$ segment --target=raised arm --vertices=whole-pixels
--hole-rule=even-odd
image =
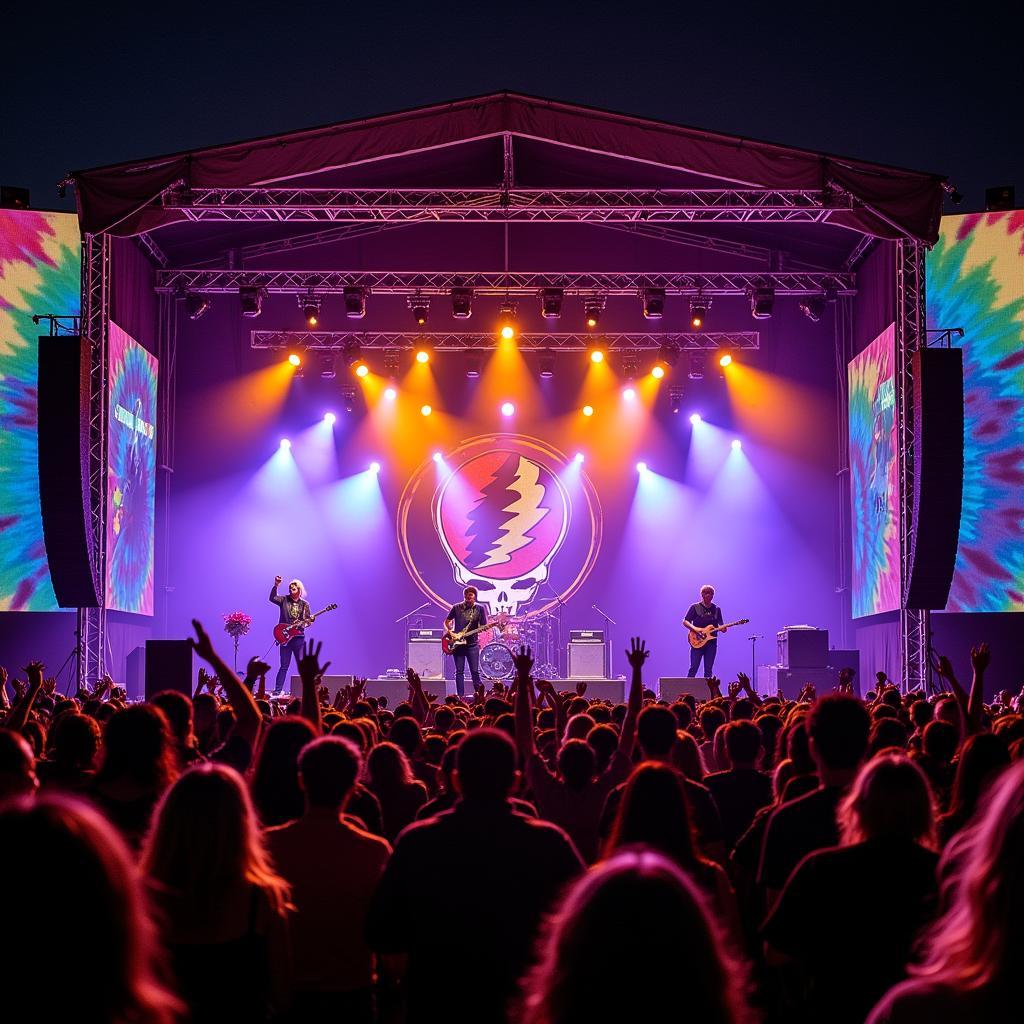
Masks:
[[[43,665],[39,662],[31,662],[25,668],[28,684],[24,694],[17,699],[9,714],[5,723],[5,728],[19,733],[27,723],[35,700],[43,685]]]
[[[411,667],[407,672],[407,678],[410,689],[410,704],[415,718],[422,724],[426,720],[429,709],[429,703],[423,690],[421,678]]]
[[[513,657],[517,678],[515,702],[515,740],[521,763],[525,765],[526,761],[536,752],[533,728],[532,701],[532,686],[530,674],[533,664],[532,652],[527,646],[520,646],[518,654]]]
[[[633,637],[627,656],[632,672],[630,688],[627,700],[627,710],[620,729],[618,749],[627,758],[632,756],[636,735],[637,720],[641,710],[643,691],[642,668],[650,653],[646,648],[645,642],[640,637]]]
[[[750,678],[744,673],[741,672],[737,674],[737,679],[740,687],[755,704],[760,705],[764,702],[753,688]]]
[[[330,662],[320,665],[319,656],[322,649],[322,643],[305,642],[298,660],[298,668],[302,683],[301,714],[312,724],[317,735],[322,732],[322,721],[319,697],[317,691],[319,681],[328,669]]]
[[[977,731],[980,726],[984,702],[984,675],[990,661],[990,651],[987,643],[983,642],[971,649],[971,659],[973,671],[972,683],[967,706],[967,716],[968,726],[971,732]]]
[[[190,642],[197,654],[211,665],[226,693],[235,715],[235,732],[255,750],[256,742],[262,722],[262,716],[252,693],[226,662],[217,654],[208,635],[199,621],[195,619],[191,621],[198,637]],[[262,664],[256,658],[250,660],[247,672]],[[254,671],[254,680],[260,671]]]
[[[269,595],[269,600],[276,605],[280,605],[284,599],[278,595],[277,591],[282,581],[282,577],[277,574]]]

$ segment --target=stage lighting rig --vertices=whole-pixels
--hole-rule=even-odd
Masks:
[[[666,342],[660,347],[655,365],[652,370],[652,375],[657,379],[664,377],[668,370],[675,366],[678,361],[680,353],[679,348],[674,343]]]
[[[418,295],[409,298],[408,302],[409,308],[412,313],[415,322],[418,327],[423,327],[427,324],[429,313],[429,298]]]
[[[541,308],[542,316],[546,319],[557,319],[561,316],[563,301],[563,290],[559,288],[543,289],[541,296]]]
[[[300,342],[294,342],[288,345],[286,352],[286,358],[288,363],[300,371],[304,360],[305,352],[305,348]],[[295,375],[301,375],[300,372]]]
[[[711,302],[710,298],[699,292],[690,299],[690,323],[692,328],[696,330],[701,330],[705,325]]]
[[[348,413],[352,413],[356,397],[356,388],[349,386],[341,388],[341,397],[344,409]]]
[[[665,290],[660,288],[645,288],[642,294],[643,305],[642,310],[645,319],[660,319],[664,316],[665,300]]]
[[[346,351],[346,361],[348,366],[356,376],[362,378],[368,375],[369,371],[368,365],[361,355],[361,347],[356,343],[349,345]]]
[[[548,380],[554,378],[555,357],[553,353],[545,352],[540,355],[539,360],[539,377],[544,380]]]
[[[326,352],[319,355],[319,375],[321,379],[327,381],[335,379],[337,374],[336,361],[333,353]]]
[[[346,318],[354,319],[363,319],[366,314],[366,290],[356,286],[350,286],[343,289],[343,298]]]
[[[824,314],[826,306],[826,300],[824,296],[807,296],[802,298],[799,304],[800,311],[813,323],[818,323]]]
[[[502,305],[499,313],[498,330],[499,336],[504,340],[508,341],[514,339],[516,334],[515,322],[516,310],[516,304],[506,301]]]
[[[482,373],[483,359],[483,353],[479,351],[471,351],[466,352],[465,363],[465,375],[467,379],[474,380],[479,379]]]
[[[634,354],[627,354],[623,356],[622,365],[622,371],[624,379],[628,382],[632,383],[636,378],[639,368],[639,358]]]
[[[466,287],[456,286],[451,289],[452,313],[453,318],[465,320],[470,318],[472,314],[472,304],[473,294],[472,289]]]
[[[605,343],[602,339],[592,339],[587,342],[586,349],[588,358],[592,363],[599,364],[605,361],[607,354],[607,347]]]
[[[669,399],[671,412],[677,415],[680,411],[684,395],[684,388],[679,385],[674,385],[669,388]]]
[[[748,290],[748,296],[752,318],[756,320],[762,320],[771,319],[775,297],[774,288],[764,285],[759,285]]]
[[[320,318],[321,298],[311,291],[305,295],[299,296],[298,302],[306,323],[309,328],[314,328],[318,326]]]
[[[605,300],[603,296],[591,296],[585,300],[584,309],[586,327],[591,330],[597,327],[605,304]]]
[[[254,318],[260,316],[262,309],[262,303],[265,293],[264,289],[252,286],[241,286],[239,290],[240,311],[243,317]]]
[[[400,353],[398,349],[392,348],[388,348],[383,351],[383,365],[384,375],[393,381],[398,376],[400,369]]]
[[[430,362],[433,348],[431,344],[424,339],[420,339],[414,347],[414,358],[417,363],[424,365]]]
[[[688,378],[693,381],[702,380],[704,379],[706,371],[707,353],[703,350],[690,352],[689,363]]]
[[[187,294],[185,299],[188,318],[193,321],[198,320],[207,313],[211,306],[211,300],[208,296],[200,294]]]

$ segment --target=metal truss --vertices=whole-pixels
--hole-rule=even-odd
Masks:
[[[170,260],[155,240],[151,234],[144,232],[137,236],[137,241],[140,246],[150,257],[154,263],[161,267],[165,268],[169,266]]]
[[[913,354],[926,345],[924,245],[918,242],[902,239],[897,243],[896,376],[896,400],[898,447],[898,469],[900,489],[900,525],[901,595],[900,624],[902,685],[905,692],[920,687],[927,690],[929,679],[929,658],[930,614],[928,610],[908,608],[906,604],[909,584],[909,572],[915,525],[913,521],[915,459],[913,401]]]
[[[357,344],[361,350],[388,349],[411,349],[417,345],[427,344],[437,351],[492,350],[499,346],[494,333],[353,332],[263,331],[253,330],[250,343],[252,349],[283,349],[293,346],[322,351],[342,351]],[[685,351],[722,349],[755,350],[760,347],[760,332],[643,333],[608,334],[596,332],[591,334],[571,333],[526,333],[517,335],[516,343],[519,350],[582,352],[597,341],[610,351],[656,351],[667,345]]]
[[[772,287],[777,296],[816,296],[831,288],[840,296],[856,295],[853,275],[831,272],[748,271],[738,272],[682,273],[647,272],[607,273],[545,271],[498,271],[488,272],[336,270],[332,271],[216,269],[193,268],[158,271],[158,290],[204,294],[234,294],[241,286],[259,287],[272,294],[341,294],[347,287],[357,287],[376,295],[449,295],[453,288],[470,288],[475,295],[510,296],[539,295],[544,289],[559,288],[567,296],[636,296],[647,288],[662,288],[667,295],[744,296],[751,287]]]
[[[78,661],[78,686],[94,684],[105,671],[105,632],[107,441],[107,403],[108,387],[107,372],[111,269],[110,265],[111,243],[108,235],[86,235],[83,245],[82,314],[81,320],[83,335],[90,344],[90,400],[88,430],[89,514],[91,559],[99,596],[99,607],[79,608],[77,614],[81,655]]]
[[[267,221],[290,222],[369,220],[386,221],[612,222],[616,221],[744,223],[814,223],[828,220],[832,211],[854,209],[854,197],[839,188],[825,190],[719,189],[542,189],[502,188],[468,189],[320,188],[168,188],[161,204],[193,221]]]

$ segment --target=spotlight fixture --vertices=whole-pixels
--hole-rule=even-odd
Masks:
[[[280,441],[280,449],[285,451],[290,450],[291,446],[291,441],[287,438],[282,438]]]
[[[633,401],[636,396],[636,390],[632,387],[628,387],[623,390],[622,395],[623,399],[627,401]]]
[[[506,401],[501,406],[501,414],[505,417],[510,417],[514,415],[516,410],[514,404],[511,402]]]
[[[429,314],[429,299],[416,294],[408,299],[408,304],[413,316],[413,318],[417,326],[422,327],[426,325]]]
[[[324,422],[328,425],[334,425],[336,421],[336,417],[335,413],[331,412],[327,412],[324,416]]]
[[[516,332],[515,325],[515,315],[516,311],[514,303],[504,302],[499,313],[499,335],[504,340],[512,340],[515,336]]]
[[[671,412],[675,415],[679,413],[684,394],[684,387],[676,385],[669,388],[669,399]]]
[[[241,286],[239,290],[240,311],[243,317],[256,318],[262,313],[262,303],[265,293],[262,288],[251,286]]]
[[[211,301],[208,296],[199,294],[188,294],[186,297],[186,308],[189,319],[193,321],[199,320],[210,309]]]
[[[432,407],[428,404],[423,404],[420,410],[421,414],[425,417],[429,417],[432,413]]]
[[[582,410],[582,414],[586,417],[592,417],[594,414],[594,409],[592,405],[587,404],[583,406]]]
[[[576,452],[574,457],[574,461],[578,464],[584,463],[585,459],[584,453],[580,452]]]
[[[304,346],[296,342],[294,342],[288,345],[286,358],[288,363],[293,367],[298,368],[302,366],[304,354]]]
[[[636,463],[636,468],[639,474],[644,474],[648,468],[646,463],[642,461]]]
[[[325,352],[320,354],[318,358],[319,368],[319,375],[321,379],[327,381],[335,379],[337,374],[335,357],[333,353]]]
[[[676,365],[679,359],[680,351],[676,344],[669,342],[665,342],[660,347],[655,365],[652,371],[652,375],[657,379],[662,379],[668,370]]]
[[[558,319],[561,315],[563,300],[563,290],[559,288],[551,288],[549,289],[544,289],[541,294],[541,310],[542,316],[546,319]]]
[[[435,451],[432,456],[433,461],[436,463],[442,463],[443,459],[442,453],[438,451]]]
[[[415,345],[414,351],[415,353],[414,357],[416,362],[420,364],[427,364],[430,360],[432,352],[432,347],[430,343],[422,339]]]
[[[742,448],[742,444],[741,440],[737,438],[732,440],[731,445],[732,450],[739,450]]]
[[[385,376],[391,379],[397,378],[400,370],[400,353],[398,349],[392,348],[388,348],[383,351],[383,371]]]
[[[703,421],[700,413],[695,412],[690,415],[689,420],[691,424],[695,426]]]
[[[341,388],[341,396],[344,408],[347,413],[352,413],[356,397],[356,388],[349,386]]]
[[[366,311],[366,290],[356,286],[350,286],[343,289],[343,298],[346,317],[353,319],[361,319],[365,317]]]
[[[315,328],[319,323],[321,304],[321,298],[310,291],[306,295],[300,296],[298,300],[301,311],[308,327]]]
[[[799,301],[799,310],[813,323],[818,323],[824,314],[826,306],[826,300],[824,296],[806,296]]]
[[[585,324],[588,329],[593,329],[597,327],[605,304],[604,298],[600,296],[593,296],[585,300],[584,308],[585,318]]]
[[[369,372],[368,365],[361,355],[361,350],[359,344],[351,344],[346,351],[346,360],[349,367],[358,377],[362,378],[367,376]]]
[[[699,330],[704,327],[711,301],[699,291],[690,301],[690,322],[692,329]]]
[[[452,311],[453,318],[458,319],[469,319],[472,314],[472,300],[473,296],[472,289],[465,287],[453,287],[451,291]]]
[[[643,315],[645,319],[660,319],[664,316],[665,298],[665,290],[660,288],[645,288],[642,293],[643,306],[642,307]]]
[[[397,390],[394,386],[390,386],[385,389],[384,394],[385,399],[389,401],[394,401],[397,397]]]
[[[547,380],[552,379],[554,375],[555,358],[552,353],[542,353],[539,358],[539,375],[540,379]]]
[[[381,466],[379,462],[375,461],[370,463],[369,468],[370,472],[374,474],[379,474],[381,470]]]
[[[762,320],[771,319],[775,297],[774,287],[759,284],[758,286],[748,289],[748,296],[752,318],[756,320]]]
[[[466,352],[465,363],[465,374],[467,379],[475,380],[480,378],[482,370],[483,360],[483,355],[481,351],[470,351]]]
[[[688,376],[690,380],[700,380],[704,379],[706,370],[707,354],[704,350],[690,352]]]
[[[586,350],[590,361],[596,364],[604,363],[606,356],[606,345],[601,341],[595,339],[587,342]]]
[[[720,367],[725,368],[732,364],[733,360],[732,354],[728,352],[724,352],[719,358],[718,362]]]
[[[657,364],[651,369],[651,376],[658,380],[663,378],[666,372],[664,366]]]

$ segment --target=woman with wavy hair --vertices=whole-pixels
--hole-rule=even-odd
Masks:
[[[149,906],[125,842],[96,810],[67,796],[45,795],[36,800],[25,798],[7,801],[0,809],[0,846],[13,867],[15,861],[26,868],[22,878],[9,874],[3,896],[4,968],[10,1020],[73,1021],[83,1024],[172,1024],[179,1019],[180,1004],[158,975],[159,951]],[[52,956],[55,944],[75,952],[55,963]],[[18,991],[26,1000],[20,1017],[13,1004]]]
[[[233,1020],[264,1021],[280,1005],[287,988],[288,946],[286,920],[289,893],[287,883],[275,873],[265,849],[249,794],[243,780],[232,768],[208,762],[186,771],[167,792],[158,808],[142,854],[142,867],[152,885],[162,920],[162,930],[182,996],[189,1005],[192,1024]]]
[[[1020,980],[1024,971],[1024,799],[1024,762],[1017,762],[1000,776],[987,796],[982,814],[961,836],[957,870],[948,881],[942,897],[949,908],[924,937],[922,962],[911,969],[912,978],[890,991],[870,1015],[869,1024],[941,1024],[970,1021],[974,1024],[1020,1019]]]
[[[380,801],[384,835],[392,844],[400,832],[415,819],[420,808],[427,802],[428,794],[425,784],[415,779],[410,762],[402,749],[392,742],[383,742],[374,747],[367,758],[366,765],[369,788]]]
[[[750,1019],[744,996],[747,983],[743,966],[731,957],[697,887],[675,863],[653,851],[626,851],[594,867],[573,886],[554,915],[539,950],[539,962],[524,982],[523,1024],[589,1024],[604,1021],[643,1021],[688,1020],[708,1024],[740,1024]]]

